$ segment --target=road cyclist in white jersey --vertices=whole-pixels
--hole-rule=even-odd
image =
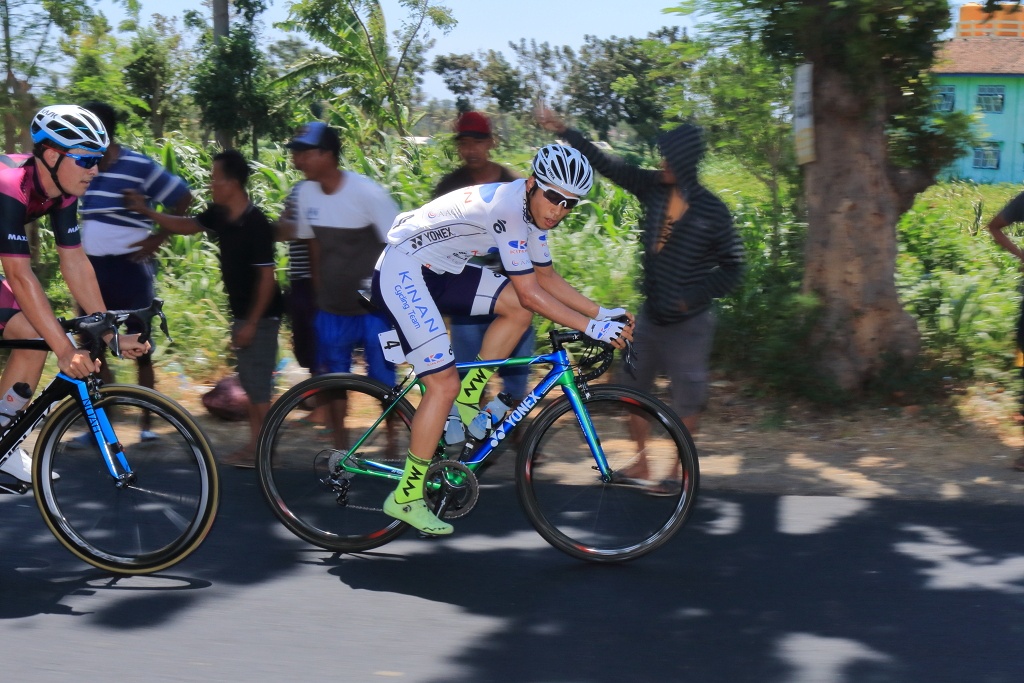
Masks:
[[[591,189],[594,174],[588,161],[575,149],[555,144],[543,147],[534,158],[531,177],[504,184],[487,184],[457,190],[396,218],[373,276],[373,303],[391,315],[404,351],[426,390],[411,424],[410,448],[399,484],[384,502],[383,512],[431,535],[451,534],[452,526],[436,517],[424,501],[423,480],[454,402],[465,425],[478,414],[480,398],[494,368],[474,368],[460,382],[442,314],[495,315],[483,339],[479,360],[506,359],[531,322],[534,313],[622,349],[632,337],[633,316],[621,308],[605,309],[576,290],[554,269],[545,237]],[[508,277],[469,263],[470,257],[497,252]],[[628,323],[612,320],[626,315]]]

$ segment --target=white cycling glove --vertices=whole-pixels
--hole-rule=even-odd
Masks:
[[[625,315],[628,312],[623,308],[619,308],[607,309],[599,306],[599,311],[595,319],[599,321],[611,320],[614,318]]]
[[[624,323],[608,320],[591,320],[588,325],[585,334],[589,337],[597,341],[604,342],[610,342],[620,336],[625,326]]]

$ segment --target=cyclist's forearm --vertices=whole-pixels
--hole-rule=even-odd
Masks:
[[[600,308],[599,304],[591,300],[571,285],[556,271],[552,268],[537,268],[537,281],[542,288],[561,303],[573,311],[585,316],[588,320],[597,316]]]
[[[58,356],[74,349],[73,345],[59,324],[39,281],[31,271],[27,273],[13,273],[5,264],[6,278],[23,314],[35,330]]]
[[[152,209],[148,209],[142,212],[145,216],[151,220],[163,231],[176,234],[189,235],[203,231],[203,226],[191,217],[177,216],[168,213],[158,212]]]

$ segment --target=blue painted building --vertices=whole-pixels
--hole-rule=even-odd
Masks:
[[[936,110],[973,112],[977,115],[977,132],[982,136],[982,141],[948,169],[948,176],[986,183],[1011,182],[1020,184],[1024,179],[1024,11],[1013,12],[1005,11],[990,16],[979,14],[977,5],[969,4],[961,8],[960,21],[957,25],[955,37],[943,44],[933,71],[938,84],[935,102]]]

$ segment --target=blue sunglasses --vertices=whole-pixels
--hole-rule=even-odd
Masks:
[[[85,169],[91,169],[97,166],[100,162],[102,158],[102,155],[85,155],[75,154],[62,150],[56,150],[61,155],[72,159],[78,167]]]

